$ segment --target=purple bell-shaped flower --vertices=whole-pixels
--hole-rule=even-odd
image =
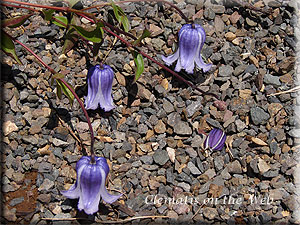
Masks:
[[[79,198],[78,207],[79,210],[84,210],[86,214],[92,214],[98,211],[99,202],[101,197],[104,201],[108,203],[112,203],[116,201],[122,194],[118,195],[112,195],[108,193],[106,189],[105,184],[106,179],[109,172],[109,167],[105,158],[101,157],[95,157],[95,163],[91,163],[91,157],[83,156],[76,164],[77,177],[76,184],[72,185],[70,189],[66,191],[61,191],[62,194],[68,198],[73,199]]]
[[[221,150],[224,146],[226,140],[226,136],[225,132],[220,129],[214,128],[214,129],[210,131],[210,132],[206,138],[206,140],[204,142],[204,149],[217,150]]]
[[[206,38],[206,34],[204,29],[198,24],[185,24],[180,30],[178,35],[179,39],[179,47],[176,52],[172,55],[168,56],[169,57],[162,56],[163,61],[169,66],[177,60],[177,65],[176,63],[175,71],[179,72],[182,69],[186,70],[187,73],[193,73],[194,68],[195,64],[205,72],[211,69],[212,64],[205,64],[202,58],[201,53],[202,48],[204,44]]]
[[[96,109],[100,106],[103,110],[107,112],[115,108],[113,101],[111,91],[112,93],[112,85],[113,81],[114,73],[111,67],[107,65],[103,65],[102,68],[99,64],[95,66],[91,67],[88,72],[87,78],[88,88],[88,94],[86,98],[85,99],[85,108],[87,109],[91,109],[95,110]]]

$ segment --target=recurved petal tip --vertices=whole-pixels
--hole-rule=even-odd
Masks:
[[[166,57],[162,55],[161,57],[162,59],[166,64],[167,65],[169,66],[179,58],[179,50],[177,50],[174,54],[167,57]]]

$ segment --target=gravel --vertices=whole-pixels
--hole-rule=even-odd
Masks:
[[[298,31],[295,27],[298,18],[289,1],[257,1],[254,6],[273,10],[267,15],[236,3],[223,5],[223,1],[177,1],[173,3],[191,19],[203,26],[207,34],[202,53],[205,62],[213,63],[212,69],[205,73],[198,69],[193,75],[187,75],[184,70],[178,73],[202,90],[217,94],[219,99],[201,93],[186,85],[144,57],[144,72],[136,83],[131,83],[135,70],[134,61],[126,46],[117,41],[105,61],[115,72],[112,92],[116,108],[109,113],[105,113],[101,110],[88,110],[96,137],[95,146],[96,155],[106,157],[110,166],[110,175],[106,185],[110,193],[120,190],[124,195],[120,200],[110,206],[101,200],[99,211],[90,217],[77,210],[78,200],[67,199],[59,192],[69,188],[76,180],[76,162],[90,151],[90,140],[88,124],[76,99],[72,106],[64,94],[60,100],[56,95],[56,84],[51,85],[51,74],[17,44],[17,54],[24,65],[18,65],[6,55],[2,56],[3,144],[3,204],[4,212],[1,223],[42,224],[85,223],[81,220],[67,221],[61,220],[45,221],[40,218],[84,218],[91,222],[122,219],[138,216],[156,215],[169,217],[134,220],[127,223],[197,223],[201,224],[224,223],[267,223],[300,224],[294,207],[300,200],[295,194],[297,179],[295,173],[299,156],[294,145],[299,144],[299,116],[292,106],[299,104],[296,93],[284,92],[296,86],[297,62],[296,51],[299,47],[295,37]],[[83,41],[65,55],[65,59],[61,54],[64,32],[59,26],[47,24],[40,15],[32,15],[21,29],[7,29],[8,33],[25,43],[53,68],[64,75],[83,101],[87,93],[86,80],[88,64],[95,64],[90,51]],[[184,22],[177,11],[164,4],[141,2],[120,4],[130,21],[132,34],[140,36],[145,26],[153,29],[153,36],[145,39],[141,49],[161,62],[161,55],[171,55],[177,48],[178,40],[177,35]],[[220,151],[204,151],[201,145],[212,128],[220,128],[226,132],[227,138],[225,147]],[[107,49],[112,47],[113,37],[104,32],[99,58],[104,59]],[[2,15],[19,16],[22,11],[9,9]],[[109,6],[99,9],[103,18],[107,17]],[[91,5],[93,1],[83,0],[83,6]],[[235,204],[228,203],[230,195]],[[217,198],[219,202],[206,202]],[[198,203],[192,204],[191,200],[197,199]],[[175,63],[170,68],[175,69]],[[175,203],[168,202],[174,199]]]

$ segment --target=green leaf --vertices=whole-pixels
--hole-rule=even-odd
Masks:
[[[58,83],[57,88],[57,95],[60,100],[62,99],[62,89],[57,80],[57,85]]]
[[[8,55],[16,60],[16,62],[22,65],[22,63],[16,54],[15,47],[14,43],[13,42],[10,38],[5,32],[1,31],[1,50]]]
[[[59,80],[57,80],[58,87],[59,85],[62,91],[68,98],[71,105],[72,105],[74,100],[74,96],[72,92],[66,87],[64,83],[63,83]],[[71,86],[70,83],[69,86]],[[74,90],[73,87],[72,89]],[[57,90],[59,90],[58,88]]]
[[[29,17],[33,15],[32,13],[30,14],[24,15],[17,17],[3,20],[2,22],[1,20],[1,27],[5,27],[7,26],[11,28],[14,28],[19,26],[23,24]]]
[[[117,6],[114,2],[111,3],[113,10],[114,14],[119,23],[121,22],[121,19],[119,13],[119,8],[121,7]]]
[[[49,10],[44,10],[42,11],[44,15],[44,19],[47,21],[50,21],[52,19],[53,13],[56,11],[52,9],[47,9]]]
[[[66,17],[62,16],[55,16],[52,18],[52,22],[58,26],[64,28],[66,28],[68,23],[68,19]],[[60,23],[58,22],[53,19],[54,18],[59,21],[62,23]]]
[[[62,53],[65,54],[70,51],[77,42],[79,37],[77,36],[79,36],[75,29],[71,26],[70,26],[67,31],[67,32],[65,36],[65,41],[62,49]],[[72,15],[70,22],[70,24],[75,25],[77,24],[78,17]]]
[[[76,35],[78,35],[75,29],[71,27],[70,27],[67,32],[66,34],[66,38],[62,49],[62,53],[65,54],[72,49],[75,44],[78,40],[78,36]]]
[[[139,44],[143,39],[150,36],[151,34],[149,30],[145,29],[144,29],[142,34],[137,40],[133,41],[132,45],[133,44],[135,46]]]
[[[128,18],[125,16],[123,16],[121,22],[125,32],[128,32],[130,30],[130,26]]]
[[[142,55],[138,53],[135,51],[133,51],[132,54],[134,58],[134,60],[136,67],[136,72],[134,82],[136,82],[139,78],[143,72],[144,70],[144,61]]]
[[[70,7],[72,8],[75,4],[79,2],[81,0],[69,0],[68,2]]]
[[[71,26],[77,31],[79,35],[83,37],[89,41],[91,41],[95,43],[100,43],[102,40],[103,33],[103,29],[101,28],[102,24],[98,23],[96,28],[94,30],[90,31],[88,31],[83,28],[79,26],[73,25]]]
[[[111,3],[113,10],[114,14],[117,20],[120,24],[122,24],[123,27],[125,32],[128,32],[130,28],[130,24],[128,19],[123,10],[113,2]]]

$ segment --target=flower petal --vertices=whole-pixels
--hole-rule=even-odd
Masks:
[[[224,146],[226,138],[226,134],[222,130],[214,128],[215,129],[211,130],[204,143],[204,147],[205,149],[209,148],[211,150],[221,150]]]
[[[97,164],[87,164],[82,171],[80,178],[81,191],[81,195],[79,201],[78,207],[81,211],[82,209],[88,214],[92,214],[98,211],[98,207],[100,199],[100,194],[101,176],[101,168],[97,166],[95,165]]]
[[[100,82],[101,87],[100,92],[102,93],[99,93],[100,107],[104,109],[106,112],[111,110],[116,107],[114,106],[111,92],[112,90],[112,85],[113,81],[114,73],[110,66],[106,65],[103,65],[104,69],[101,71]]]
[[[163,56],[163,55],[161,56],[163,61],[169,66],[179,58],[179,49],[177,49],[177,50],[174,54],[167,57]]]
[[[100,67],[101,66],[98,65],[91,67],[88,72],[87,78],[88,88],[88,94],[85,100],[85,108],[88,109],[97,109],[98,107],[99,102],[98,102],[96,97],[100,87],[99,83]]]
[[[112,84],[114,75],[113,71],[110,66],[104,64],[102,69],[99,64],[89,69],[88,76],[88,95],[85,100],[85,108],[87,109],[91,109],[96,110],[99,106],[105,110],[103,111],[109,111],[115,108],[112,97],[111,93],[112,89]]]
[[[194,66],[194,61],[197,54],[200,49],[201,42],[200,44],[200,42],[198,33],[196,29],[190,28],[192,29],[186,29],[181,32],[180,33],[179,40],[179,44],[180,56],[181,66],[189,73],[193,73]]]
[[[204,44],[206,38],[206,34],[204,30],[200,25],[196,24],[197,25],[196,28],[199,36],[200,44],[201,42],[200,48],[197,55],[196,54],[195,61],[196,63],[199,68],[203,70],[203,72],[206,72],[210,70],[212,65],[213,64],[208,64],[204,63],[204,62],[201,55],[201,51]]]
[[[176,64],[175,70],[176,72],[180,72],[180,71],[182,68],[181,62],[179,59]]]
[[[77,163],[76,165],[77,177],[76,183],[71,186],[69,190],[63,191],[60,192],[66,197],[71,199],[75,199],[80,197],[81,193],[81,186],[80,188],[81,181],[80,179],[82,171],[86,165],[79,162],[83,162],[84,162],[85,158],[83,156]],[[83,158],[84,158],[84,160],[80,160]],[[80,163],[79,167],[78,165]]]
[[[101,196],[105,202],[109,203],[110,204],[114,202],[119,198],[123,195],[122,194],[116,195],[112,195],[107,192],[105,185],[105,178],[106,180],[105,171],[103,170],[101,170],[101,177],[102,179],[100,188],[100,192]]]

